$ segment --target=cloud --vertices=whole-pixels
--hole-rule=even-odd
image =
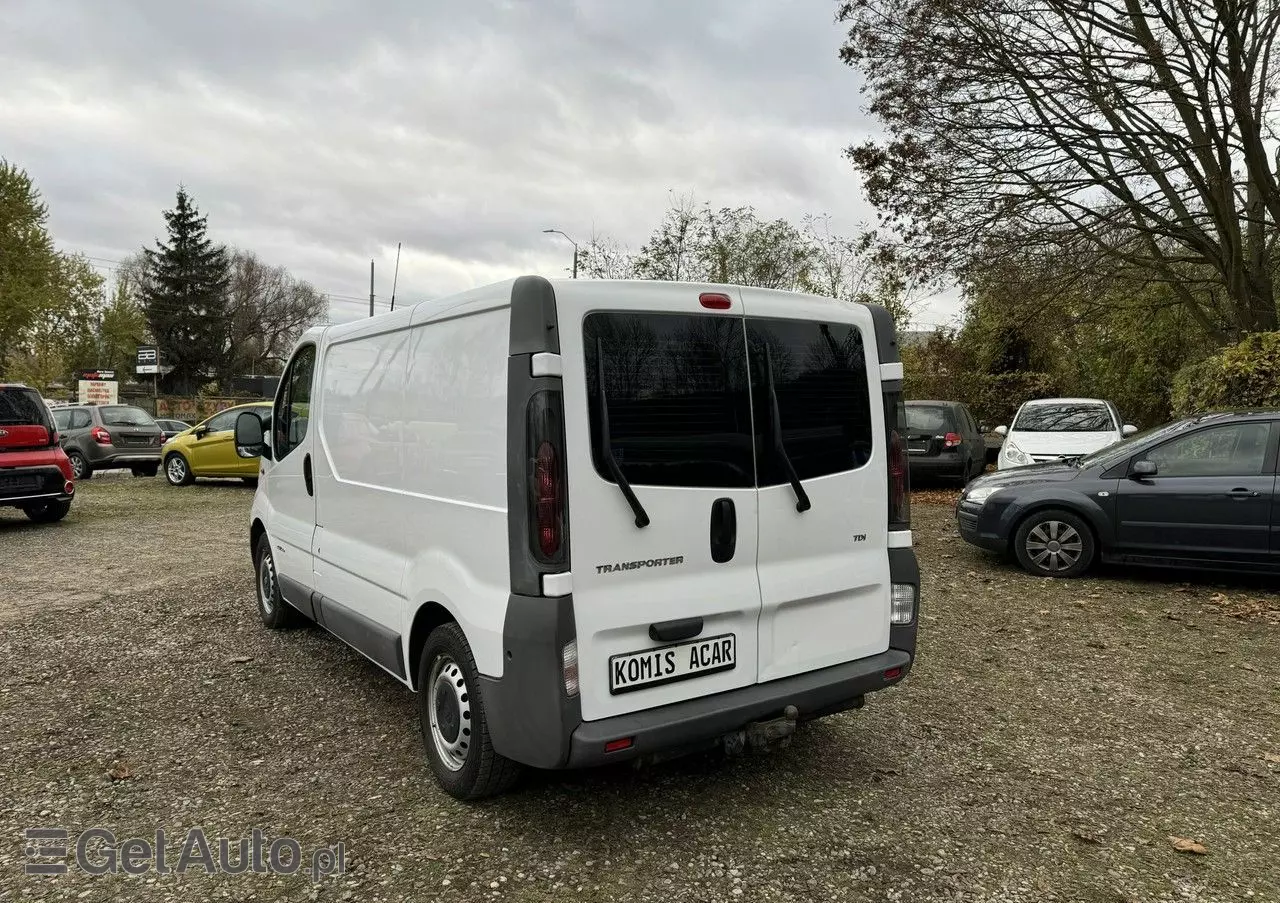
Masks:
[[[636,247],[656,224],[673,190],[718,205],[755,204],[766,217],[826,213],[845,231],[874,218],[840,149],[876,130],[861,110],[857,76],[836,59],[843,32],[833,21],[834,6],[804,0],[659,0],[643,3],[596,0],[397,0],[361,5],[339,0],[238,0],[198,5],[162,1],[8,0],[0,47],[7,85],[0,97],[0,153],[28,169],[46,194],[55,235],[64,246],[107,259],[120,258],[158,236],[178,182],[187,185],[220,241],[252,249],[337,296],[366,297],[369,258],[379,260],[379,297],[388,298],[396,242],[404,242],[397,303],[435,296],[523,272],[563,273],[572,252],[561,239],[541,233],[552,226],[584,240],[594,229]],[[361,301],[338,300],[334,319],[360,315]]]

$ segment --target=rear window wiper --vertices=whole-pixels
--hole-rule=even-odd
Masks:
[[[797,499],[796,510],[801,513],[811,508],[811,503],[803,486],[797,475],[785,449],[780,416],[780,409],[775,386],[770,351],[766,343],[764,347],[765,355],[766,388],[770,404],[770,430],[773,447]]]
[[[646,527],[650,522],[649,516],[632,489],[620,466],[614,457],[610,433],[608,407],[605,382],[604,354],[601,340],[597,338],[596,342],[597,360],[597,387],[596,398],[600,412],[600,452],[604,458],[606,466],[632,510],[635,517],[635,525],[639,528]]]

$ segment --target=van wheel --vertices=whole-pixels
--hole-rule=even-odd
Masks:
[[[510,788],[520,776],[523,766],[496,753],[493,749],[479,688],[479,679],[472,654],[461,628],[454,622],[436,628],[427,639],[418,665],[418,689],[421,729],[431,768],[441,786],[453,797],[460,800],[475,800],[499,794]]]
[[[171,485],[178,486],[186,486],[194,482],[194,477],[185,458],[180,454],[175,452],[170,454],[165,460],[165,472],[166,478]]]
[[[69,511],[72,503],[68,501],[54,501],[24,508],[24,512],[30,520],[36,523],[51,523],[59,521],[64,518]]]
[[[1034,513],[1021,524],[1015,534],[1014,551],[1021,566],[1032,575],[1065,578],[1078,577],[1092,565],[1096,550],[1096,544],[1091,528],[1078,516],[1065,510],[1048,510]]]
[[[268,536],[265,533],[259,537],[254,553],[256,580],[256,595],[260,617],[264,625],[273,630],[284,629],[294,625],[300,618],[300,614],[287,603],[281,595]]]

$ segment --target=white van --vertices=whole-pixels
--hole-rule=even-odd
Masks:
[[[995,431],[1005,438],[997,458],[997,469],[1002,470],[1087,455],[1112,445],[1137,432],[1136,426],[1124,424],[1115,405],[1108,401],[1084,398],[1048,398],[1027,401],[1019,408],[1011,426],[999,425]]]
[[[419,693],[422,732],[433,771],[449,794],[471,800],[508,788],[522,764],[547,769],[586,766],[723,744],[732,751],[789,737],[797,722],[860,706],[866,694],[900,682],[914,662],[919,577],[909,531],[906,456],[897,432],[902,373],[891,320],[882,309],[805,295],[733,286],[521,278],[368,319],[308,331],[294,352],[278,389],[269,436],[255,415],[236,423],[238,452],[263,457],[250,530],[261,618],[280,628],[301,612]]]

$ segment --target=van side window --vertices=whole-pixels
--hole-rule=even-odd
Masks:
[[[857,469],[869,462],[873,449],[869,381],[861,330],[849,323],[747,318],[752,360],[751,365],[752,395],[758,441],[757,464],[760,487],[787,483],[786,471],[770,440],[773,416],[768,374],[770,367],[784,447],[800,480]]]
[[[734,317],[656,313],[597,313],[586,316],[583,329],[593,462],[602,479],[611,480],[602,449],[599,373],[603,367],[612,453],[628,481],[637,485],[739,488],[754,486],[753,444],[742,319]]]
[[[283,388],[277,399],[273,413],[273,434],[272,449],[275,460],[281,460],[304,440],[308,427],[311,386],[315,360],[315,346],[309,344],[295,355],[283,380]]]

